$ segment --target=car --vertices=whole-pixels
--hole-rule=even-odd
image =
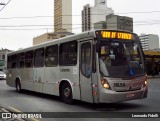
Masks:
[[[6,74],[2,71],[0,71],[0,80],[6,80]]]

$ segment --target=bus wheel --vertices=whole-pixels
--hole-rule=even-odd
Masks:
[[[21,91],[21,85],[19,80],[16,80],[16,91],[20,93]]]
[[[71,87],[69,83],[64,83],[62,86],[61,93],[61,97],[64,102],[68,104],[72,104],[73,102],[72,91]]]

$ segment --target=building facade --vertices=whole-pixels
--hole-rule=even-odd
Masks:
[[[82,16],[82,32],[86,31],[91,29],[91,8],[89,4],[88,4],[84,6],[83,5]]]
[[[57,36],[57,34],[51,33],[46,33],[44,34],[43,34],[39,36],[33,38],[33,45],[35,45],[46,42],[51,40],[59,38]]]
[[[60,32],[64,30],[70,32],[72,32],[72,0],[54,0],[54,32]]]
[[[99,21],[101,22],[94,23],[94,29],[107,29],[107,21]]]
[[[142,34],[139,36],[143,50],[151,50],[155,49],[160,48],[159,43],[159,39],[158,35],[152,34]]]
[[[41,35],[34,38],[33,39],[33,45],[35,45],[46,42],[56,39],[64,37],[71,35],[73,35],[73,33],[67,32],[49,32],[51,33],[46,33]]]
[[[6,71],[7,63],[7,55],[9,52],[13,52],[11,50],[5,49],[1,49],[0,52],[0,71],[4,71],[5,72]]]
[[[133,18],[125,16],[122,16],[110,14],[111,15],[107,15],[106,17],[107,25],[107,29],[122,30],[126,31],[133,32]]]
[[[94,24],[94,29],[107,29],[118,30],[122,30],[126,31],[133,32],[133,18],[128,17],[124,16],[120,16],[111,14],[106,16],[106,21],[101,21]]]
[[[95,0],[95,5],[96,6],[92,7],[88,4],[83,7],[82,14],[82,31],[86,31],[93,30],[94,28],[94,23],[101,21],[106,21],[106,15],[112,14],[115,12],[112,9],[107,7],[107,0]]]
[[[71,35],[73,35],[72,30],[72,0],[54,0],[54,32],[45,33],[39,36],[33,38],[33,45],[35,45],[56,39]]]

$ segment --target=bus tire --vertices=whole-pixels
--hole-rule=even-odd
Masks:
[[[61,97],[63,101],[64,102],[68,104],[72,104],[73,102],[72,90],[70,84],[65,82],[66,83],[63,83],[61,90]]]
[[[22,92],[20,80],[18,78],[16,81],[16,91],[20,93],[21,92]]]

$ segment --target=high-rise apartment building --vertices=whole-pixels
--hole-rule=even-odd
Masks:
[[[66,36],[73,35],[72,30],[72,0],[54,0],[54,32],[49,32],[48,34],[48,32],[34,38],[33,39],[33,45],[35,45],[48,41],[52,41],[50,40],[61,38]]]
[[[94,29],[94,23],[101,21],[106,21],[106,15],[112,14],[115,12],[112,9],[107,7],[107,0],[95,0],[95,5],[94,7],[90,7],[90,5],[88,4],[83,7],[82,14],[82,31],[86,31]]]
[[[54,32],[62,32],[66,31],[68,32],[72,32],[72,0],[54,0]]]
[[[159,43],[159,39],[158,35],[150,34],[143,34],[139,36],[143,50],[150,50],[160,48]]]
[[[83,32],[91,29],[91,8],[89,4],[88,4],[84,6],[83,5],[82,16],[82,30]]]

